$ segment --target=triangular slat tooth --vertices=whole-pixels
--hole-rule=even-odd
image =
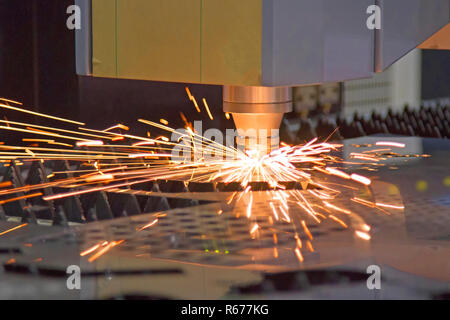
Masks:
[[[141,212],[138,201],[134,195],[130,195],[125,203],[125,207],[126,215],[129,216],[137,215],[141,214]]]
[[[29,171],[26,180],[25,178],[25,183],[28,185],[33,185],[40,184],[44,182],[45,182],[44,177],[45,171],[42,171],[43,167],[41,167],[42,163],[39,161],[33,161],[29,169]]]
[[[96,214],[98,220],[104,220],[113,219],[114,217],[110,206],[109,203],[107,194],[104,192],[100,192],[97,194],[95,206]]]
[[[98,219],[96,215],[96,211],[95,208],[90,208],[86,213],[86,221],[89,222],[97,221]]]
[[[192,206],[192,199],[178,198],[169,198],[168,201],[170,207],[173,208],[183,208]],[[186,187],[183,182],[180,186],[180,184],[175,184],[177,185],[176,190],[181,190],[177,192],[186,193],[190,191]]]
[[[186,186],[185,185],[183,181],[171,180],[160,180],[162,181],[158,181],[159,187],[161,191],[161,192],[174,193],[187,192]]]
[[[115,193],[109,193],[108,196],[109,201],[114,217],[120,217],[137,215],[141,213],[139,203],[135,195]]]
[[[216,192],[215,183],[206,183],[194,182],[190,182],[187,188],[188,192]]]
[[[53,225],[62,226],[66,227],[70,224],[68,224],[67,216],[64,210],[63,206],[59,205],[55,213],[55,216],[53,220]]]
[[[24,214],[22,217],[22,222],[27,223],[37,224],[37,219],[34,213],[28,207],[23,210]]]
[[[16,165],[15,161],[11,161],[9,166],[4,174],[3,181],[11,181],[13,187],[16,188],[22,187],[25,185],[21,176],[21,174],[20,169]]]
[[[169,210],[170,208],[167,198],[163,197],[149,197],[143,211],[143,213],[148,213]]]
[[[151,191],[154,192],[161,192],[161,190],[158,183],[155,182],[152,187]]]
[[[25,217],[25,213],[23,208],[24,208],[23,204],[23,200],[21,201],[17,201],[3,204],[2,206],[5,214],[10,217]]]
[[[34,161],[31,166],[26,180],[25,180],[27,185],[32,185],[44,183],[47,183],[48,181],[45,168],[41,161]],[[42,197],[36,197],[29,200],[30,203],[34,206],[41,206],[49,208],[36,213],[36,217],[42,219],[53,219],[55,216],[55,212],[53,200],[48,202],[42,199]],[[44,188],[43,191],[44,196],[54,195],[51,188]]]
[[[151,182],[148,182],[137,184],[132,185],[131,188],[132,190],[147,191],[151,191],[155,183],[156,182],[149,181]]]
[[[83,210],[80,199],[77,197],[69,197],[63,200],[63,202],[62,206],[63,206],[67,221],[81,223],[85,221],[85,217],[83,215]]]
[[[2,206],[0,204],[0,220],[6,220],[7,218],[4,211]]]
[[[303,190],[307,190],[309,185],[309,182],[307,181],[302,181],[300,182],[302,189]]]
[[[7,216],[12,216],[21,217],[25,221],[31,223],[38,223],[34,214],[31,210],[27,209],[30,205],[26,200],[22,199],[14,202],[4,204],[3,207],[4,211]],[[22,177],[21,172],[15,161],[11,161],[10,165],[4,176],[4,181],[11,181],[14,188],[22,187],[25,185]],[[25,193],[19,192],[15,194],[14,193],[14,197],[21,197],[25,196]]]
[[[71,173],[65,173],[71,171],[69,162],[66,160],[57,160],[52,163],[53,165],[53,170],[51,171],[58,172],[66,172],[58,174],[58,177],[61,178],[69,178],[73,177],[73,174]]]

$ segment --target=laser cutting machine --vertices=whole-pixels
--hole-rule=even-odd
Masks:
[[[284,113],[292,111],[292,86],[366,78],[384,70],[416,47],[450,49],[449,0],[356,1],[352,0],[250,0],[242,1],[190,0],[186,1],[168,0],[145,0],[125,1],[96,0],[92,1],[78,1],[83,13],[83,26],[76,35],[77,74],[89,76],[223,85],[223,111],[231,113],[238,129],[279,129]],[[379,25],[369,25],[378,18]]]
[[[304,227],[311,217],[291,201],[276,207],[280,219],[276,221],[271,207],[282,197],[266,183],[251,182],[252,191],[246,194],[239,182],[225,183],[170,180],[157,180],[135,186],[71,196],[52,203],[24,197],[27,185],[47,182],[53,174],[74,174],[87,169],[72,161],[50,159],[31,163],[15,161],[0,166],[0,192],[7,184],[25,191],[17,194],[18,202],[0,202],[0,299],[266,299],[448,299],[450,275],[450,174],[449,169],[450,139],[450,103],[416,109],[406,108],[401,112],[374,113],[365,118],[356,115],[351,123],[321,124],[325,137],[339,125],[343,148],[335,156],[344,160],[352,159],[350,155],[387,148],[376,144],[382,139],[404,147],[395,154],[386,151],[382,165],[369,172],[372,183],[358,188],[344,188],[339,198],[323,210],[340,210],[341,220],[324,219],[321,224],[308,223],[309,229]],[[115,90],[128,79],[223,85],[223,111],[231,113],[238,129],[279,129],[284,114],[293,109],[292,87],[367,78],[388,68],[413,49],[450,49],[450,0],[75,0],[81,11],[81,28],[75,31],[76,74],[83,76],[115,79]],[[320,194],[322,189],[293,181],[286,184],[287,192],[298,192],[303,197]],[[68,265],[81,268],[81,290],[69,290],[67,286]],[[381,268],[382,284],[381,290],[368,290],[368,267]],[[46,195],[62,191],[51,186],[37,191]],[[287,205],[293,221],[281,220]],[[352,228],[357,225],[367,231],[358,237]],[[344,161],[336,166],[345,172],[348,164]],[[253,218],[246,219],[250,202]],[[243,201],[230,204],[233,197]],[[382,132],[382,136],[370,136]]]

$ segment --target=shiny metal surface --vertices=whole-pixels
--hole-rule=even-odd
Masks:
[[[450,142],[445,140],[389,137],[389,140],[407,143],[402,156],[389,158],[385,165],[368,174],[374,181],[367,191],[374,201],[404,205],[402,210],[388,209],[384,212],[349,201],[351,195],[359,194],[362,190],[345,190],[335,204],[351,210],[355,215],[342,217],[348,228],[344,228],[329,219],[318,225],[311,225],[312,240],[302,230],[302,220],[310,222],[307,214],[293,206],[289,208],[293,221],[272,221],[268,201],[275,201],[278,191],[253,191],[253,215],[249,220],[246,215],[249,198],[245,195],[230,206],[227,201],[234,192],[209,192],[169,193],[129,190],[132,194],[194,199],[210,202],[203,205],[74,226],[68,228],[31,225],[0,237],[1,260],[4,268],[0,275],[2,288],[14,288],[8,291],[0,289],[0,297],[17,298],[21,297],[102,298],[139,296],[182,299],[235,298],[313,299],[318,298],[365,299],[394,298],[427,299],[436,298],[448,292],[450,277]],[[79,265],[84,273],[81,292],[68,291],[65,287],[67,265]],[[119,241],[124,241],[94,261],[89,261],[89,256],[81,257],[80,252],[102,241]],[[382,273],[382,289],[375,292],[366,289],[367,267],[374,264],[380,266]],[[379,138],[368,137],[344,141],[343,159],[358,147],[372,143]],[[370,241],[355,237],[354,229],[363,223],[372,226]],[[297,246],[298,237],[303,243],[304,262],[300,262],[293,249]],[[0,222],[0,230],[11,228],[21,222]],[[32,290],[20,291],[18,284],[25,281]],[[252,234],[251,230],[256,222],[259,226],[258,232]],[[428,154],[432,157],[415,158],[414,154]],[[140,230],[156,219],[157,223],[146,229]],[[308,241],[312,244],[313,250],[306,249]],[[303,189],[302,194],[308,198],[308,191]]]
[[[292,91],[290,87],[271,87],[249,86],[223,86],[223,99],[225,102],[238,103],[281,103],[288,102],[292,101]]]
[[[249,145],[262,145],[266,150],[270,150],[279,143],[279,129],[284,113],[292,111],[292,89],[289,87],[268,87],[246,86],[223,86],[223,111],[232,114],[239,136],[236,143],[250,150]],[[270,141],[264,141],[267,139],[262,137],[262,131]]]
[[[112,1],[93,1],[91,21],[83,20],[82,30],[87,30],[92,23],[92,46],[93,76],[225,85],[288,86],[333,82],[371,77],[374,72],[382,71],[422,43],[450,21],[449,0],[406,0],[384,1],[362,0],[293,0],[275,1],[271,0],[190,1],[165,0],[161,6],[160,1],[119,2],[117,6]],[[374,29],[366,26],[373,13],[373,5],[380,5],[381,29]],[[77,62],[80,67],[86,60],[85,42],[77,41]],[[78,72],[86,76],[88,69],[78,68]]]

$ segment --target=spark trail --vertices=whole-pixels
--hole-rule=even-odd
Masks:
[[[119,123],[104,130],[96,130],[85,127],[83,123],[25,110],[19,102],[0,98],[0,108],[26,113],[64,123],[63,127],[42,126],[30,123],[0,120],[0,129],[26,135],[23,141],[27,146],[0,145],[0,161],[4,167],[37,161],[64,160],[77,164],[75,169],[50,174],[44,183],[14,187],[6,182],[0,183],[0,204],[39,196],[47,202],[99,191],[124,192],[124,188],[147,182],[162,180],[178,180],[186,182],[215,183],[240,183],[244,191],[231,193],[228,200],[229,206],[246,202],[246,211],[243,215],[249,220],[250,234],[253,238],[260,230],[258,224],[252,220],[254,196],[250,186],[254,182],[265,182],[270,188],[266,192],[272,200],[267,203],[275,221],[281,220],[287,223],[300,219],[302,230],[309,238],[306,246],[310,251],[314,250],[311,243],[313,239],[306,222],[320,223],[329,218],[342,228],[350,228],[343,219],[356,213],[333,202],[341,193],[341,189],[369,188],[372,182],[370,178],[341,169],[343,165],[381,166],[385,154],[394,153],[393,148],[405,148],[405,145],[382,140],[374,145],[380,149],[350,154],[350,160],[345,161],[336,155],[342,148],[341,144],[320,141],[316,138],[302,145],[291,146],[285,144],[268,154],[261,154],[254,150],[244,151],[217,143],[194,132],[186,120],[186,129],[184,133],[167,126],[167,120],[161,119],[161,124],[139,118],[139,122],[177,137],[177,141],[172,141],[165,135],[154,138],[137,136],[128,133],[130,128]],[[384,213],[386,209],[400,210],[404,207],[400,204],[384,204],[353,197],[352,201],[360,205],[378,209]],[[81,255],[87,255],[97,251],[90,262],[126,240],[115,241],[84,250]],[[354,235],[364,240],[370,240],[369,227],[361,221]],[[42,195],[39,191],[50,187],[56,187],[67,190],[56,194]],[[294,251],[299,261],[303,262],[302,243],[296,234],[298,244]],[[180,143],[187,152],[187,156],[175,157],[173,151]],[[305,190],[287,190],[285,183],[294,182],[301,185]],[[189,97],[199,111],[195,99],[187,89]],[[291,215],[292,207],[296,208],[296,218]],[[212,118],[209,108],[204,100],[208,116]],[[151,222],[142,229],[152,227],[156,222]],[[25,193],[30,195],[15,197],[19,193]]]

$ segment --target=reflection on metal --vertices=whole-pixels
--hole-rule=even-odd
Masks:
[[[371,186],[344,190],[342,196],[330,205],[348,210],[337,217],[340,223],[330,217],[317,226],[305,212],[290,204],[277,211],[281,218],[276,220],[273,213],[274,201],[288,191],[268,191],[238,192],[235,196],[237,200],[228,206],[228,199],[234,192],[155,193],[135,190],[135,194],[214,201],[208,204],[169,210],[162,212],[89,223],[68,228],[31,225],[1,237],[2,259],[5,271],[0,274],[0,279],[6,288],[16,279],[33,279],[31,283],[42,296],[76,297],[77,293],[70,292],[56,283],[63,282],[67,265],[81,265],[83,298],[140,297],[165,298],[194,298],[259,297],[274,298],[283,293],[292,298],[327,298],[335,297],[372,298],[373,293],[366,289],[366,267],[375,263],[381,267],[383,278],[382,288],[390,288],[381,292],[383,298],[431,298],[443,293],[450,273],[446,262],[450,253],[448,241],[450,229],[448,188],[442,188],[442,179],[449,175],[448,169],[449,143],[424,139],[415,144],[414,153],[423,142],[422,152],[431,154],[430,158],[399,162],[381,167],[373,173]],[[420,193],[414,189],[413,182],[418,180],[428,181],[428,189]],[[344,142],[346,146],[374,143],[369,137]],[[0,222],[0,230],[8,230],[22,223]],[[354,233],[355,229],[370,235],[370,241]],[[283,210],[290,213],[291,221],[282,220]],[[246,213],[251,200],[253,215],[248,219]],[[409,145],[412,141],[398,138],[395,142]],[[314,189],[299,190],[305,198]],[[14,290],[7,293],[0,290],[1,297],[9,297]],[[320,288],[326,288],[328,295],[324,296]],[[301,246],[301,260],[297,249]],[[96,253],[98,258],[89,260]],[[42,277],[47,274],[55,278]]]

